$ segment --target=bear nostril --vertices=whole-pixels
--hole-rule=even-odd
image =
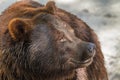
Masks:
[[[93,52],[95,48],[95,45],[93,43],[89,43],[87,47],[89,52]]]
[[[89,43],[87,47],[87,50],[90,56],[93,56],[95,53],[94,54],[95,50],[95,46],[96,48],[95,44],[91,43]]]

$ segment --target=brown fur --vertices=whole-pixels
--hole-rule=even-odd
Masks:
[[[16,18],[12,20],[9,22],[8,28],[11,35],[13,39],[18,40],[18,39],[22,39],[25,34],[29,32],[32,28],[31,26],[33,25],[28,21],[19,19],[20,18]],[[28,22],[29,22],[29,23],[28,24]]]
[[[108,80],[107,75],[107,73],[104,64],[104,58],[101,49],[100,44],[96,35],[92,29],[85,23],[81,20],[76,17],[76,16],[56,7],[54,2],[50,2],[45,5],[47,6],[44,6],[36,2],[30,1],[22,1],[14,4],[4,11],[0,17],[0,80]],[[22,59],[22,60],[17,59],[11,54],[12,55],[7,54],[7,55],[2,53],[5,53],[4,48],[9,48],[13,46],[15,46],[16,43],[19,43],[20,39],[25,39],[26,43],[28,41],[30,33],[29,32],[33,30],[35,24],[40,23],[38,22],[44,23],[44,16],[42,20],[43,21],[38,21],[39,17],[42,18],[36,14],[41,14],[42,16],[42,13],[46,13],[46,15],[51,14],[57,17],[64,23],[69,24],[67,25],[71,27],[68,30],[70,29],[71,32],[74,32],[76,37],[82,40],[82,41],[91,42],[95,44],[96,44],[96,54],[93,60],[92,64],[87,67],[81,68],[79,68],[73,71],[64,72],[64,74],[54,74],[59,77],[56,77],[50,78],[46,76],[32,74],[31,71],[27,71],[28,65],[25,66],[15,65],[18,64],[14,61],[18,60],[18,62],[21,62],[21,64],[28,63],[23,61],[25,60],[23,59],[27,59],[27,55],[25,53],[24,55]],[[56,32],[56,35],[61,33]],[[16,50],[13,50],[19,52],[16,47]],[[56,36],[57,39],[61,37]],[[51,22],[50,24],[48,20],[49,25],[51,25]],[[29,19],[33,19],[31,20],[29,22]],[[50,67],[46,65],[45,67]],[[72,29],[75,31],[71,31]],[[52,67],[49,68],[53,69]],[[56,67],[59,68],[59,66]],[[24,67],[24,69],[20,69],[23,68]],[[10,71],[13,70],[13,72]],[[9,32],[10,34],[7,33]],[[27,43],[26,46],[28,45]],[[20,56],[22,55],[17,55]],[[8,65],[7,67],[5,66]],[[27,23],[26,21],[27,19]],[[20,22],[20,26],[19,24]],[[22,32],[21,30],[22,28]],[[69,72],[69,76],[68,74]]]

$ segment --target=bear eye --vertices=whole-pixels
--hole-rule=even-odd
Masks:
[[[61,38],[63,39],[60,39],[61,44],[62,43],[67,41],[67,39],[65,38]]]

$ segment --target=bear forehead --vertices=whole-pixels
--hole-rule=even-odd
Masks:
[[[71,41],[73,41],[77,39],[75,36],[74,31],[74,30],[70,25],[63,21],[57,16],[47,13],[40,13],[35,16],[34,17],[32,20],[33,20],[33,24],[38,25],[45,24],[43,25],[49,26],[50,23],[52,25],[49,27],[52,27],[58,31],[64,33],[64,34],[67,38],[68,39]]]

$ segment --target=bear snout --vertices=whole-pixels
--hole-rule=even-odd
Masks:
[[[90,42],[85,42],[83,41],[81,42],[77,45],[78,50],[77,48],[76,50],[77,54],[76,55],[75,53],[76,57],[72,58],[71,62],[75,64],[76,66],[77,64],[77,68],[81,68],[89,66],[93,61],[94,55],[95,57],[96,49],[96,45],[95,44]]]
[[[93,43],[92,43],[86,42],[88,43],[84,43],[83,50],[83,52],[79,54],[81,54],[81,58],[80,56],[82,62],[86,61],[87,60],[92,59],[95,55],[96,49],[96,45]]]

